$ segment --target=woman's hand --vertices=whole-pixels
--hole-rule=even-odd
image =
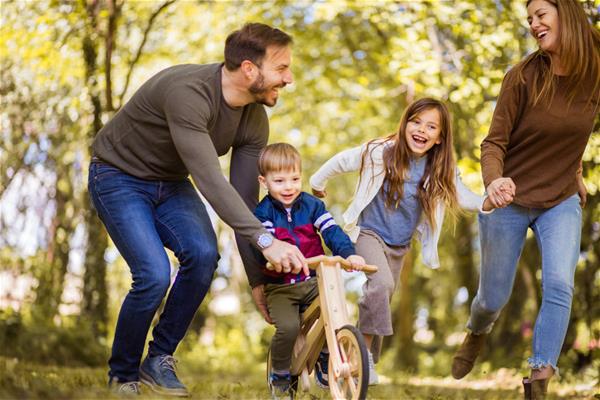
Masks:
[[[516,186],[511,178],[502,177],[496,179],[490,183],[486,189],[488,196],[489,197],[485,200],[489,200],[494,208],[500,208],[505,207],[510,204],[513,200],[516,192]]]
[[[312,189],[312,194],[317,197],[320,198],[322,198],[326,197],[327,194],[325,189],[321,190]]]

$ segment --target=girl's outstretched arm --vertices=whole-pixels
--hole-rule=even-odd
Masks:
[[[345,173],[359,170],[363,152],[366,148],[366,145],[360,146],[343,151],[335,155],[322,165],[310,178],[310,185],[313,190],[325,194],[325,188],[328,180],[335,176]]]
[[[459,206],[464,209],[469,210],[478,211],[484,213],[489,213],[494,210],[484,210],[484,203],[485,197],[477,194],[471,191],[461,180],[460,175],[457,170],[455,182]]]

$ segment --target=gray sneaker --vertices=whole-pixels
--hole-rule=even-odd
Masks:
[[[111,391],[115,394],[119,396],[136,396],[141,394],[140,386],[140,382],[137,381],[123,382],[118,381],[116,378],[111,378],[109,382],[109,387]]]
[[[169,355],[160,355],[152,357],[147,356],[140,367],[140,376],[141,382],[150,387],[150,389],[159,394],[183,397],[188,397],[189,393],[186,387],[181,383],[176,375],[175,367],[176,361],[174,357]]]
[[[368,356],[369,376],[368,386],[378,385],[379,383],[379,378],[375,370],[375,366],[372,353],[368,350]]]

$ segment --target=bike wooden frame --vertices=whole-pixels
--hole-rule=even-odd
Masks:
[[[350,323],[347,309],[343,279],[341,273],[341,269],[354,270],[351,264],[341,257],[318,256],[307,259],[309,267],[316,270],[319,290],[319,295],[301,315],[302,322],[299,335],[295,343],[292,356],[291,375],[298,378],[302,383],[303,390],[307,391],[310,386],[309,376],[326,341],[329,352],[329,369],[328,373],[331,395],[336,398],[362,399],[366,397],[366,393],[368,378],[368,365],[366,365],[366,349],[362,336],[354,326]],[[358,269],[368,273],[378,271],[376,266],[366,265]],[[347,348],[342,348],[339,341],[341,330]]]

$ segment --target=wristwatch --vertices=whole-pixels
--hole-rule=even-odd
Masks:
[[[274,237],[269,233],[264,233],[260,235],[259,236],[257,242],[258,247],[263,250],[267,248],[273,244]]]

